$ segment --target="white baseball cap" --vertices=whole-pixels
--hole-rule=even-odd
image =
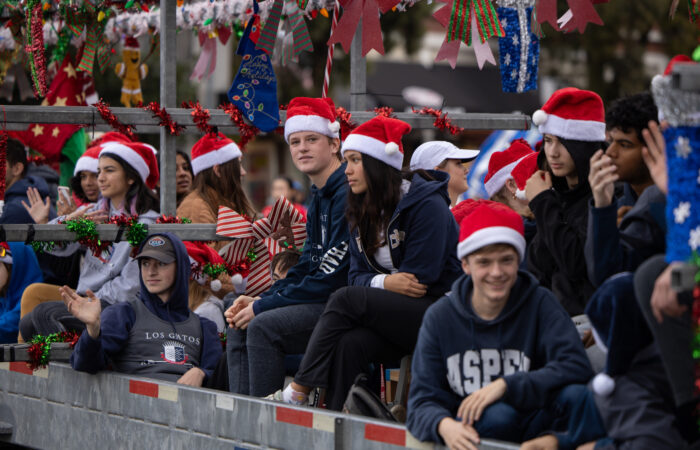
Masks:
[[[461,149],[449,142],[445,141],[429,141],[420,145],[414,152],[411,158],[410,165],[410,170],[416,170],[421,169],[428,170],[432,170],[446,159],[471,160],[475,158],[479,154],[479,150]]]

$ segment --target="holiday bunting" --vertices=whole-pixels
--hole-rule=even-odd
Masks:
[[[334,32],[327,42],[328,46],[339,42],[345,52],[349,53],[351,44],[356,30],[361,19],[362,19],[362,56],[365,56],[373,48],[382,55],[385,53],[382,38],[378,10],[383,14],[389,11],[399,3],[399,0],[339,0],[340,5],[343,7],[343,13]]]
[[[498,10],[498,16],[506,35],[499,39],[500,68],[503,92],[521,92],[537,89],[537,77],[539,57],[539,38],[531,31],[530,18],[536,0],[497,0]]]

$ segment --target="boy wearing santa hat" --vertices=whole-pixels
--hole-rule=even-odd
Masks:
[[[457,249],[464,273],[452,286],[452,291],[429,308],[424,317],[413,358],[407,425],[410,432],[420,440],[446,443],[451,448],[475,448],[483,437],[519,442],[536,437],[545,430],[566,431],[571,411],[579,400],[592,371],[574,324],[550,291],[540,286],[534,277],[517,269],[525,251],[522,218],[509,208],[496,202],[467,200],[472,208],[461,208],[460,240]],[[567,441],[563,433],[559,443]]]
[[[286,372],[284,363],[285,355],[303,354],[312,333],[330,295],[339,288],[347,285],[349,264],[349,230],[345,217],[346,195],[345,167],[340,160],[340,136],[335,107],[331,99],[296,97],[289,103],[285,127],[285,138],[289,145],[293,162],[298,169],[307,175],[312,183],[311,202],[307,216],[307,238],[299,262],[289,270],[286,278],[277,282],[257,299],[241,295],[225,313],[229,328],[227,343],[227,357],[231,392],[264,397],[282,388]]]

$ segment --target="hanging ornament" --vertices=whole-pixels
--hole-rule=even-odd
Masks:
[[[349,53],[351,44],[360,20],[362,20],[362,56],[365,56],[372,48],[382,55],[385,53],[382,38],[378,9],[383,14],[389,11],[399,3],[399,0],[339,0],[340,5],[343,7],[343,13],[334,32],[326,44],[331,45],[339,42],[345,52]]]
[[[279,112],[276,79],[269,56],[265,51],[255,48],[260,36],[260,19],[258,12],[257,2],[254,2],[254,17],[249,21],[236,53],[242,56],[242,61],[237,74],[228,93],[229,100],[244,114],[246,119],[262,131],[269,132],[279,127]]]
[[[205,78],[208,79],[215,70],[217,61],[217,37],[222,45],[226,45],[232,33],[231,28],[222,26],[210,32],[200,30],[198,34],[199,42],[202,49],[198,60],[189,79],[200,81]]]
[[[148,66],[145,64],[139,64],[141,59],[141,54],[138,41],[134,37],[130,36],[125,39],[122,54],[122,62],[118,63],[115,68],[116,75],[123,80],[122,90],[120,102],[128,109],[132,104],[137,105],[143,102],[140,80],[144,79],[148,72]]]
[[[281,43],[278,43],[275,49],[275,61],[284,65],[288,65],[291,61],[298,62],[298,55],[303,51],[313,52],[313,47],[306,23],[302,11],[298,9],[296,3],[287,1],[284,5],[283,13],[286,17],[284,26],[285,28],[284,36]]]
[[[589,22],[599,25],[603,25],[603,22],[592,4],[607,3],[608,0],[567,0],[569,10],[561,17],[557,19],[557,0],[539,0],[536,7],[537,22],[540,24],[549,23],[555,30],[569,32],[577,31],[583,34]]]
[[[255,49],[262,50],[269,55],[272,55],[272,51],[276,41],[279,23],[281,18],[284,0],[272,0],[272,6],[269,12],[268,17],[262,29]]]
[[[44,51],[43,28],[42,20],[43,20],[42,8],[40,0],[28,0],[26,7],[26,21],[27,25],[25,50],[28,56],[35,97],[45,97],[47,88],[46,83],[46,64]]]
[[[334,50],[334,44],[328,44],[327,58],[324,73],[324,78],[322,90],[322,97],[326,99],[328,92],[331,72],[332,70]],[[332,35],[337,27],[340,6],[337,0],[336,0],[335,7],[333,11],[333,16],[332,20],[330,33]]]
[[[503,92],[515,92],[519,93],[537,89],[537,77],[540,47],[538,37],[532,32],[530,21],[535,0],[496,0],[499,7],[497,11],[500,22],[505,31],[505,36],[499,39],[499,53],[502,88]]]
[[[669,123],[669,127],[663,131],[666,149],[666,159],[669,176],[666,212],[667,237],[666,261],[686,261],[692,257],[694,251],[700,251],[700,94],[674,88],[671,82],[672,74],[658,75],[652,79],[651,90],[659,110],[659,116]]]
[[[85,42],[82,51],[82,57],[77,67],[78,70],[92,74],[93,71],[95,58],[98,57],[99,50],[106,23],[105,21],[98,21],[97,18],[100,12],[95,5],[86,0],[84,7],[85,12],[82,17],[86,27]]]

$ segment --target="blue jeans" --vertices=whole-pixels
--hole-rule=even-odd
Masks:
[[[539,436],[549,431],[557,437],[560,449],[569,449],[604,436],[605,432],[593,398],[593,394],[583,385],[570,385],[561,389],[553,400],[543,409],[523,411],[501,401],[490,405],[484,412],[474,427],[481,437],[504,440],[514,442],[522,442]]]
[[[253,318],[246,330],[236,330],[229,328],[227,334],[227,360],[229,376],[229,390],[234,393],[263,397],[273,393],[283,387],[286,372],[284,356],[304,353],[314,328],[325,307],[325,303],[320,304],[303,304],[287,306],[266,311]]]

